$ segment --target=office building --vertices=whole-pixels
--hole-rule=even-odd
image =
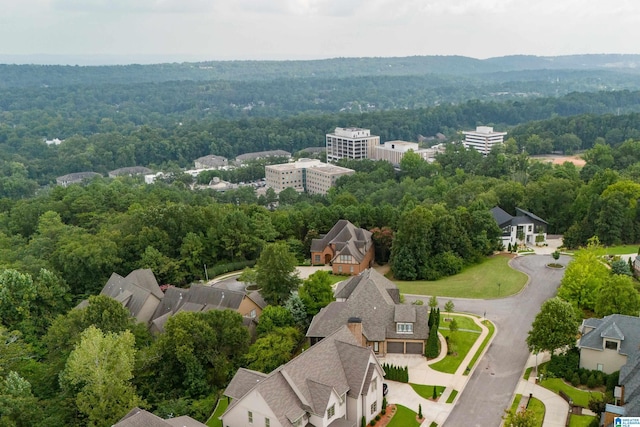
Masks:
[[[504,143],[504,137],[508,134],[505,132],[494,132],[493,127],[483,126],[478,126],[475,131],[465,131],[461,132],[465,135],[464,147],[468,148],[472,148],[478,151],[483,155],[487,155],[495,145]]]
[[[380,136],[370,135],[370,129],[354,128],[342,128],[336,127],[334,133],[326,135],[326,144],[327,162],[333,162],[344,158],[351,159],[364,159],[371,158],[374,147],[380,144]]]
[[[335,185],[336,180],[341,176],[356,173],[351,169],[327,164],[314,159],[305,159],[304,158],[295,162],[275,165],[269,165],[265,167],[266,184],[277,192],[290,187],[295,189],[300,192],[306,191],[311,194],[326,194],[331,187]]]

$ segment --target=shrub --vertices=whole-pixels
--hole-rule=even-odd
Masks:
[[[371,425],[369,426],[374,426],[376,424],[376,420],[374,419],[372,419],[369,424]]]
[[[376,415],[375,420],[378,421],[379,421],[381,417],[379,416],[381,415]]]
[[[580,377],[578,373],[575,373],[571,379],[571,384],[575,387],[577,387],[579,384],[580,386]]]
[[[594,388],[596,385],[596,378],[594,374],[590,374],[588,378],[586,384],[588,388]]]
[[[619,371],[614,372],[614,373],[607,375],[606,382],[606,390],[609,392],[613,392],[615,387],[618,385],[619,381]]]
[[[588,383],[589,375],[588,371],[584,370],[582,370],[580,374],[580,384],[582,384],[586,385]]]
[[[433,389],[432,397],[435,401],[437,398],[437,392],[436,387],[434,384]],[[420,418],[422,418],[421,416]]]
[[[422,419],[423,417],[421,404],[419,404],[418,413],[418,418]],[[435,392],[435,388],[434,386],[434,390]]]

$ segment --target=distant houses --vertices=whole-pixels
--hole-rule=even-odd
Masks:
[[[373,265],[375,253],[375,250],[372,239],[372,233],[368,230],[357,227],[347,220],[339,220],[329,232],[317,239],[313,239],[311,245],[311,261],[312,265],[332,265],[333,274],[341,274],[356,275]]]
[[[119,176],[125,176],[146,175],[154,173],[151,169],[145,167],[139,166],[135,166],[133,167],[126,167],[117,169],[109,172],[108,175],[111,178],[115,178]]]
[[[228,161],[225,157],[214,155],[209,155],[198,158],[194,162],[195,169],[216,169],[228,165]]]
[[[101,175],[101,174],[94,172],[77,172],[61,176],[56,178],[56,183],[61,186],[66,187],[73,184],[81,184]]]

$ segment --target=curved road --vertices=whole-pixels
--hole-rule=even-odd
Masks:
[[[547,268],[546,264],[553,261],[549,255],[529,255],[512,259],[511,266],[527,274],[530,280],[524,290],[518,294],[510,297],[492,300],[450,299],[454,302],[456,311],[473,313],[487,318],[496,324],[497,332],[492,343],[476,367],[453,411],[444,423],[445,427],[483,427],[500,426],[505,409],[510,407],[513,394],[520,379],[529,355],[525,340],[532,323],[543,302],[555,295],[564,271]],[[407,300],[423,299],[427,303],[429,297],[406,296]],[[564,256],[559,261],[566,266],[571,258]],[[441,300],[449,300],[445,296]]]

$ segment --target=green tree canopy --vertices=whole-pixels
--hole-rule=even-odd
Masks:
[[[261,293],[266,302],[272,305],[281,305],[288,299],[292,291],[296,290],[299,286],[300,282],[296,268],[297,262],[294,255],[290,252],[286,243],[277,243],[267,244],[264,248],[256,265],[256,283],[261,289]]]
[[[60,377],[61,386],[75,395],[75,400],[78,410],[87,417],[87,425],[91,427],[107,427],[112,425],[129,411],[132,407],[140,405],[141,401],[130,382],[133,377],[133,370],[135,354],[135,338],[128,330],[121,333],[105,333],[93,326],[89,326],[82,334],[79,342],[68,358],[65,369]]]
[[[640,315],[640,296],[634,286],[632,278],[626,275],[613,274],[608,278],[600,289],[596,298],[595,307],[595,312],[598,317],[603,317],[612,314],[620,314],[634,316]]]
[[[572,260],[567,267],[564,277],[561,281],[558,296],[565,300],[575,304],[578,308],[583,309],[594,310],[596,300],[598,293],[605,282],[609,277],[609,270],[601,261],[598,256],[598,252],[596,248],[592,247],[577,252]]]
[[[334,296],[329,272],[321,270],[312,274],[305,280],[299,290],[300,297],[304,303],[309,316],[313,316],[319,312],[321,308],[325,307],[331,302],[335,300]]]
[[[553,354],[557,349],[575,344],[578,332],[578,319],[575,311],[571,304],[557,297],[544,301],[540,311],[537,315],[528,334],[526,341],[530,351],[536,353],[544,351],[549,351]]]

